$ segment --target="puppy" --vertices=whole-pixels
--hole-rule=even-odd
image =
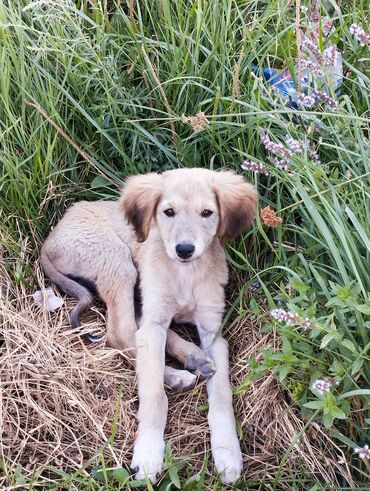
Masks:
[[[64,291],[75,296],[79,301],[71,313],[71,326],[78,327],[80,314],[92,304],[93,298],[89,287],[94,286],[107,306],[107,341],[110,346],[130,350],[136,358],[139,400],[138,418],[139,422],[132,463],[137,479],[149,478],[154,484],[162,470],[164,450],[164,433],[168,405],[163,383],[176,388],[187,388],[194,385],[197,373],[208,378],[207,387],[209,403],[208,421],[210,426],[212,454],[216,468],[225,483],[232,483],[239,477],[242,469],[242,457],[236,432],[228,370],[228,346],[220,331],[225,304],[224,287],[229,276],[223,245],[243,231],[254,221],[257,198],[256,189],[231,171],[218,172],[196,168],[173,170],[159,174],[140,175],[129,178],[125,185],[119,202],[80,202],[73,205],[48,237],[41,250],[41,264],[46,274]],[[196,325],[202,349],[182,339],[168,328],[172,320]],[[139,320],[135,318],[134,289],[139,277],[142,294],[142,313]],[[165,365],[165,350],[180,360],[188,370],[175,370]]]

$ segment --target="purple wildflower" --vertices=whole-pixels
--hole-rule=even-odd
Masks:
[[[306,149],[311,159],[316,165],[320,165],[321,163],[319,156],[316,150],[313,149],[310,142],[307,140],[306,140],[302,142],[303,147]]]
[[[355,449],[354,452],[358,454],[361,459],[368,460],[370,459],[370,449],[368,445],[364,445],[364,447]]]
[[[302,148],[301,143],[293,138],[289,135],[286,135],[285,140],[285,141],[292,152],[292,153],[296,155],[302,153]]]
[[[323,63],[323,56],[319,49],[309,38],[305,37],[304,37],[301,44],[301,50],[309,53],[314,56],[319,63]]]
[[[313,149],[309,149],[309,154],[311,159],[316,165],[320,165],[321,163],[318,153],[314,150]]]
[[[259,288],[261,287],[261,283],[258,281],[254,282],[248,289],[248,292],[252,294],[256,293]]]
[[[322,395],[325,393],[323,392],[329,392],[333,384],[330,380],[324,379],[317,379],[312,385],[312,389],[316,391]]]
[[[315,98],[309,95],[306,95],[302,92],[297,90],[295,93],[295,96],[297,101],[299,105],[307,107],[310,107],[314,106],[315,102]]]
[[[269,156],[268,155],[268,159],[276,168],[280,169],[285,170],[289,167],[290,163],[289,159],[279,159],[275,157]]]
[[[303,58],[302,57],[301,62],[302,69],[305,69],[320,77],[324,75],[322,69],[319,64],[315,61],[309,59]]]
[[[350,32],[360,44],[362,46],[364,46],[369,43],[369,36],[365,31],[365,30],[358,25],[354,23],[350,26],[349,30]]]
[[[324,36],[326,37],[333,31],[334,27],[333,23],[329,20],[327,20],[323,23],[322,27],[322,31]]]
[[[242,165],[241,163],[241,168],[244,170],[255,171],[253,172],[260,173],[265,175],[269,175],[268,169],[264,164],[255,162],[250,160],[245,160]]]
[[[328,109],[333,110],[337,109],[338,105],[337,101],[335,101],[332,97],[328,96],[325,92],[314,89],[313,88],[312,93],[315,98],[317,102],[324,103]]]
[[[287,148],[281,144],[279,143],[273,142],[264,131],[260,131],[260,137],[262,142],[266,149],[273,153],[283,157],[288,158],[292,156],[292,152]]]
[[[330,67],[334,65],[337,54],[337,50],[335,45],[331,45],[326,49],[325,49],[323,57],[323,62],[325,66],[326,67]]]

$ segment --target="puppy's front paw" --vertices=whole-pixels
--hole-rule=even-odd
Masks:
[[[240,476],[242,471],[242,457],[239,445],[232,447],[218,447],[213,450],[213,457],[216,469],[219,474],[222,481],[227,484],[231,484],[235,482]]]
[[[133,457],[131,465],[131,469],[135,472],[136,479],[141,480],[147,478],[154,484],[158,479],[162,471],[163,465],[163,458],[165,445],[162,437],[158,437],[155,435],[139,437],[135,443]]]
[[[200,355],[191,354],[186,357],[185,364],[185,368],[192,371],[198,375],[202,379],[207,379],[214,375],[216,371],[215,365],[211,358],[210,358],[203,352],[199,348]]]

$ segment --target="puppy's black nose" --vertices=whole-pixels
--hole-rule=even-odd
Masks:
[[[192,244],[188,243],[181,243],[176,245],[176,252],[179,257],[183,259],[185,259],[189,258],[193,255],[195,248],[196,247]]]

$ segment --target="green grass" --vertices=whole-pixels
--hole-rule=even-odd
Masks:
[[[231,315],[241,315],[251,309],[259,315],[264,298],[271,309],[280,301],[282,306],[310,319],[313,327],[307,331],[266,320],[265,330],[276,329],[283,345],[280,353],[264,352],[262,364],[248,359],[253,369],[245,384],[269,370],[274,370],[304,419],[315,416],[345,452],[352,474],[358,485],[365,485],[369,468],[353,453],[354,448],[368,443],[370,370],[369,355],[370,300],[369,173],[369,103],[368,48],[359,46],[347,29],[354,21],[366,28],[368,19],[367,1],[325,2],[336,29],[330,38],[343,53],[344,75],[338,110],[330,113],[321,107],[308,112],[289,109],[280,98],[273,103],[266,96],[268,86],[251,73],[250,65],[294,68],[296,60],[295,9],[287,2],[228,1],[143,0],[134,4],[134,20],[130,15],[129,2],[109,2],[106,10],[99,1],[63,2],[0,2],[0,231],[5,262],[15,281],[34,287],[32,263],[37,259],[37,248],[51,227],[73,200],[115,197],[126,175],[185,166],[239,169],[244,158],[268,162],[258,131],[261,127],[276,141],[284,142],[286,133],[300,140],[307,138],[320,155],[321,165],[315,165],[308,156],[294,157],[289,172],[272,168],[268,176],[245,172],[246,178],[257,185],[261,198],[260,207],[270,205],[284,221],[277,229],[266,228],[257,216],[256,226],[227,248],[234,282],[230,290]],[[330,395],[320,396],[309,389],[315,379],[329,376],[339,382]],[[202,110],[209,119],[209,125],[197,134],[180,116],[193,115]],[[251,298],[244,293],[258,278],[261,289]],[[308,25],[303,12],[301,26]],[[319,131],[313,116],[321,123]]]

